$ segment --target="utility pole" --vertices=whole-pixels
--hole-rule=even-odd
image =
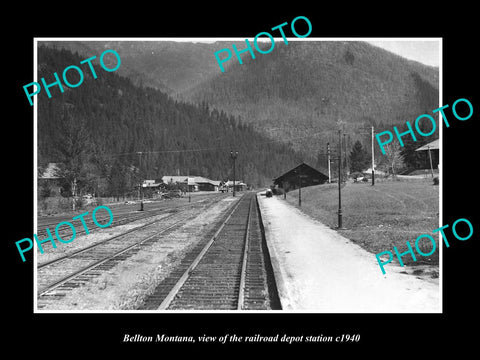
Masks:
[[[427,145],[428,152],[430,164],[430,166],[432,178],[434,178],[434,176],[433,167],[431,154],[430,147],[431,146]]]
[[[142,152],[137,152],[137,153],[139,156],[139,186],[138,195],[140,202],[140,209],[138,210],[143,211],[144,209],[143,198],[142,179],[141,172],[142,156]],[[141,196],[141,200],[140,198]]]
[[[72,184],[72,191],[73,201],[72,205],[73,207],[73,211],[77,210],[76,209],[76,197],[77,199],[76,192],[77,178],[75,174]]]
[[[302,179],[301,172],[301,164],[300,167],[298,169],[299,188],[299,197],[298,201],[299,203],[299,207],[301,207],[301,177]]]
[[[341,184],[342,156],[342,146],[341,135],[341,131],[339,128],[338,133],[339,139],[339,143],[338,148],[339,146],[338,167],[338,193],[339,197],[338,208],[338,229],[342,229],[343,228],[342,223],[342,217],[341,196]]]
[[[374,163],[375,165],[374,158],[374,127],[372,124],[371,131],[371,139],[372,157],[372,186],[374,186],[375,182],[375,178]]]
[[[328,183],[331,183],[331,163],[330,150],[330,146],[328,142],[327,145],[327,153],[328,169]]]
[[[374,166],[375,168],[374,153],[374,142],[375,144],[374,138],[375,131],[374,133],[374,127],[372,124],[371,129],[371,143],[372,161],[372,186],[374,186],[375,182],[375,173]],[[361,130],[365,131],[369,130],[366,128],[361,128]],[[358,134],[370,134],[368,133],[362,132]]]
[[[235,174],[235,162],[238,155],[238,151],[231,151],[230,153],[233,160],[233,197],[235,197],[235,181],[236,183]]]
[[[346,176],[347,174],[349,169],[348,166],[348,158],[346,135],[346,133],[343,133],[343,142],[345,147],[344,151],[345,157],[345,168],[344,170]]]

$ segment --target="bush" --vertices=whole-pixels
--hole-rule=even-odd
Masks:
[[[52,191],[50,186],[47,182],[43,182],[40,187],[38,194],[41,200],[42,199],[46,199],[46,198],[51,196],[52,195]]]
[[[63,197],[59,197],[57,200],[54,208],[56,212],[61,211],[67,211],[72,209],[72,205],[71,200],[70,198]]]
[[[75,201],[75,209],[81,209],[85,206],[85,202],[86,203],[84,199],[80,196],[81,197],[76,197],[78,198],[71,200],[74,201]]]
[[[48,201],[45,199],[41,199],[43,200],[38,200],[37,205],[37,207],[40,211],[45,212],[47,211],[49,206],[48,205]]]

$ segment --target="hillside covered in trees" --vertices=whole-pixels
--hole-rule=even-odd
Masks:
[[[307,154],[324,153],[327,142],[337,143],[339,128],[346,136],[348,153],[358,139],[364,147],[370,148],[369,130],[373,125],[378,133],[390,129],[395,125],[403,127],[406,121],[413,122],[420,114],[429,113],[439,106],[439,69],[409,60],[364,42],[356,41],[290,41],[288,45],[276,41],[274,50],[266,55],[258,54],[253,60],[248,53],[244,54],[244,65],[238,65],[237,59],[229,61],[237,66],[230,66],[227,70],[184,92],[183,96],[193,102],[204,101],[235,116],[240,116],[256,128],[281,141],[292,141],[294,148]]]
[[[76,88],[65,87],[62,94],[57,86],[51,87],[52,98],[48,98],[44,91],[37,95],[38,109],[38,160],[39,172],[50,162],[62,164],[62,174],[70,185],[75,180],[78,192],[98,192],[102,195],[108,196],[125,194],[132,190],[141,179],[158,179],[164,175],[187,174],[206,177],[217,180],[232,179],[232,162],[229,151],[238,150],[237,177],[254,186],[264,186],[270,184],[272,177],[301,161],[301,156],[284,144],[280,144],[255,131],[251,124],[246,124],[238,117],[231,116],[210,106],[205,102],[195,105],[177,101],[157,89],[134,86],[130,79],[120,76],[114,72],[105,72],[98,64],[94,65],[98,78],[94,80],[86,65],[79,65],[86,57],[66,50],[40,46],[38,50],[38,79],[44,77],[48,84],[54,81],[53,72],[61,74],[67,66],[78,65],[84,69],[84,82]],[[69,82],[76,84],[75,71],[70,71]]]
[[[235,56],[226,63],[226,73],[221,72],[215,59],[214,52],[223,48],[230,48],[234,42],[240,50],[246,46],[241,37],[234,41],[217,41],[210,42],[180,42],[161,39],[153,41],[75,41],[41,42],[48,46],[68,49],[86,58],[110,48],[118,51],[122,58],[122,65],[116,74],[124,76],[140,87],[151,87],[169,95],[178,101],[191,102],[202,108],[207,102],[210,108],[238,118],[259,132],[278,142],[282,142],[302,154],[302,158],[313,165],[326,165],[326,146],[328,142],[335,152],[338,142],[338,128],[345,134],[345,151],[349,154],[357,140],[370,152],[371,125],[377,133],[392,129],[394,125],[403,128],[406,121],[413,122],[420,114],[429,113],[439,105],[439,69],[409,60],[362,41],[296,41],[292,39],[287,46],[283,41],[276,41],[274,51],[264,55],[257,52],[254,60],[248,52],[242,54],[243,64],[239,64]],[[407,169],[423,167],[423,156],[413,150],[438,136],[438,132],[428,138],[422,138],[403,149]],[[269,47],[267,43],[260,43],[260,47]],[[375,158],[381,162],[384,158],[379,155]]]

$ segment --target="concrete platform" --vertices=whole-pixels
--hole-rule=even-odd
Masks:
[[[303,312],[338,313],[441,313],[441,295],[438,283],[423,280],[411,275],[399,273],[405,269],[398,266],[388,264],[387,274],[383,275],[373,254],[368,252],[328,227],[309,217],[280,198],[274,197],[258,196],[268,246],[283,310]]]

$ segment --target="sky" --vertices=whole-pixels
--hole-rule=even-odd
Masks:
[[[424,39],[418,40],[410,38],[412,39],[396,40],[364,40],[373,45],[377,46],[411,60],[417,61],[427,65],[438,67],[441,56],[440,52],[441,46],[441,39]]]
[[[441,38],[390,38],[370,38],[358,39],[354,38],[353,41],[364,41],[411,60],[417,61],[426,65],[439,67],[441,55]],[[215,39],[203,39],[194,42],[213,42]],[[268,41],[270,40],[264,37],[259,39],[259,41]],[[295,38],[293,37],[288,40],[295,40]],[[304,38],[301,40],[308,40],[308,38]],[[280,40],[276,38],[275,41]],[[333,37],[328,40],[334,39]]]
[[[347,38],[339,38],[338,40],[364,41],[399,55],[408,59],[417,61],[426,65],[438,67],[441,59],[441,38]],[[231,40],[244,40],[244,38],[163,38],[163,40],[186,42],[190,42],[211,43],[220,40],[226,41]],[[335,38],[303,38],[299,39],[292,36],[287,40],[320,40],[335,40]],[[271,41],[264,36],[257,39],[260,41]],[[141,40],[148,40],[159,41],[159,38],[147,38]],[[275,41],[279,41],[281,38],[275,38]],[[128,38],[124,40],[132,40]],[[121,40],[119,37],[117,40]]]

